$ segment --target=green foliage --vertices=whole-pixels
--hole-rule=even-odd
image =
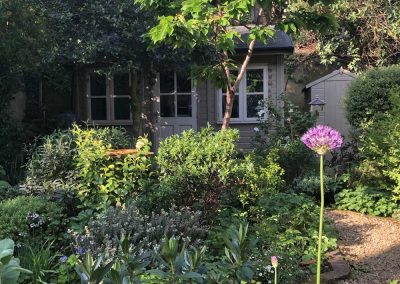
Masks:
[[[243,163],[244,169],[244,177],[243,179],[246,186],[241,189],[239,193],[239,199],[244,206],[257,204],[260,198],[264,197],[264,196],[273,194],[280,190],[284,186],[284,181],[282,177],[284,175],[284,171],[279,164],[279,150],[274,147],[267,155],[264,160],[260,157],[254,157],[254,155],[247,155]]]
[[[181,238],[173,236],[157,240],[161,244],[160,249],[154,250],[151,257],[140,252],[142,248],[139,243],[132,245],[131,237],[122,236],[120,243],[120,252],[111,259],[105,259],[103,255],[94,258],[91,252],[87,251],[82,260],[78,260],[76,270],[84,283],[120,283],[217,283],[240,283],[253,281],[255,277],[253,265],[250,256],[254,250],[256,241],[248,235],[248,224],[229,230],[223,233],[226,245],[224,256],[215,258],[207,255],[205,246],[200,249],[193,246],[189,247]]]
[[[335,196],[337,208],[346,210],[350,210],[362,213],[367,214],[378,216],[391,216],[395,211],[395,210],[400,208],[400,206],[395,202],[391,200],[391,195],[389,192],[382,190],[361,186],[354,189],[345,189]]]
[[[76,151],[74,143],[74,137],[70,131],[57,131],[40,139],[32,146],[33,150],[33,153],[26,166],[26,179],[25,184],[28,190],[32,191],[49,190],[54,189],[55,182],[62,183],[67,181],[72,178],[75,173],[75,166],[73,158]]]
[[[81,247],[91,251],[95,256],[103,254],[107,259],[116,255],[120,254],[120,249],[119,242],[123,235],[130,236],[130,241],[134,244],[140,244],[140,247],[145,250],[157,250],[160,244],[158,242],[165,236],[175,236],[189,244],[200,244],[205,238],[206,234],[206,230],[201,221],[201,212],[194,212],[186,208],[178,209],[174,206],[168,211],[162,211],[158,214],[154,213],[150,215],[141,215],[133,204],[125,206],[127,208],[115,207],[111,207],[103,214],[98,215],[95,219],[89,222],[83,233],[75,232],[74,236],[76,247]]]
[[[156,159],[159,168],[160,182],[162,185],[161,189],[174,189],[173,196],[173,202],[178,205],[190,206],[195,204],[207,208],[208,212],[212,212],[222,200],[221,198],[222,194],[231,194],[235,185],[238,181],[238,173],[240,169],[240,160],[238,157],[238,151],[235,142],[239,139],[238,130],[230,130],[215,132],[210,126],[202,129],[198,132],[191,130],[183,132],[180,136],[176,135],[172,136],[161,142]]]
[[[291,189],[294,193],[299,194],[306,194],[311,197],[316,198],[316,200],[320,200],[320,180],[319,176],[315,173],[311,173],[300,178],[296,178],[291,185]],[[339,191],[339,186],[334,177],[324,175],[324,187],[325,199],[327,204],[334,201],[334,195]]]
[[[23,244],[18,250],[18,256],[20,260],[22,266],[32,271],[32,274],[24,276],[23,280],[32,284],[51,283],[56,279],[56,271],[58,264],[58,255],[53,253],[53,242],[46,242],[42,243],[38,242],[38,243],[27,244]]]
[[[75,267],[78,262],[78,257],[74,254],[68,257],[64,256],[63,255],[64,260],[66,258],[65,262],[60,262],[56,272],[57,276],[57,280],[56,282],[57,284],[61,284],[78,283],[79,281],[79,277],[75,271]],[[60,260],[62,259],[60,256]]]
[[[198,272],[206,251],[205,246],[200,250],[195,249],[189,250],[184,247],[179,248],[179,240],[174,237],[169,238],[165,237],[162,243],[161,252],[158,258],[159,265],[165,267],[164,269],[155,269],[147,271],[148,274],[155,276],[155,281],[149,281],[149,283],[194,283],[202,283],[203,281],[202,275]]]
[[[0,157],[1,165],[5,171],[2,178],[13,184],[17,183],[22,174],[20,167],[23,162],[24,155],[23,154],[23,149],[24,133],[23,128],[19,125],[7,114],[2,111],[0,106]],[[0,102],[1,100],[1,94],[0,96]],[[1,82],[0,87],[1,89]],[[1,78],[1,72],[0,75]]]
[[[254,138],[253,144],[255,148],[256,157],[261,160],[271,152],[277,151],[279,157],[278,162],[284,173],[284,180],[289,184],[296,178],[301,176],[317,167],[317,160],[315,154],[306,147],[300,140],[301,135],[305,133],[307,129],[314,125],[315,121],[315,117],[308,112],[304,112],[292,103],[284,96],[282,98],[285,104],[283,111],[277,110],[271,103],[265,102],[265,106],[268,110],[269,119],[265,120],[260,120]]]
[[[14,251],[14,242],[10,239],[2,239],[0,242],[0,283],[11,284],[17,284],[19,280],[21,273],[29,274],[33,272],[22,268],[19,263],[19,259],[13,257]]]
[[[110,270],[113,264],[113,261],[110,261],[105,264],[103,262],[103,257],[99,256],[95,261],[92,256],[89,252],[86,252],[83,260],[78,259],[75,269],[81,280],[81,283],[86,284],[98,284],[102,283],[106,275]]]
[[[396,201],[400,201],[400,151],[399,147],[400,143],[400,87],[393,91],[390,100],[392,109],[386,113],[378,120],[376,120],[363,128],[363,132],[361,136],[361,142],[360,153],[363,159],[361,166],[368,170],[368,176],[375,172],[375,176],[372,184],[369,179],[363,180],[360,183],[373,186],[375,185],[380,188],[384,188],[392,194],[392,198]]]
[[[252,264],[249,260],[249,257],[256,246],[257,240],[249,238],[248,233],[248,224],[245,225],[241,224],[238,229],[233,229],[229,230],[227,236],[224,238],[225,242],[225,254],[233,272],[231,278],[236,279],[239,284],[243,281],[247,282],[253,279],[254,275]]]
[[[86,207],[97,210],[102,210],[111,205],[119,204],[123,204],[127,198],[133,196],[140,188],[143,181],[148,178],[151,164],[148,155],[150,147],[150,143],[147,138],[139,138],[138,143],[139,141],[144,145],[138,150],[138,154],[128,155],[122,158],[112,158],[108,153],[112,146],[111,144],[105,144],[101,137],[107,137],[107,132],[98,134],[95,129],[82,129],[75,125],[72,131],[75,137],[76,151],[75,160],[79,178],[78,191],[78,196]]]
[[[349,87],[347,97],[345,102],[348,120],[351,125],[358,128],[364,123],[369,123],[380,119],[386,111],[390,111],[393,107],[393,105],[389,98],[390,98],[391,92],[400,86],[400,65],[393,65],[393,66],[369,70],[351,83]]]
[[[257,233],[262,244],[269,245],[278,251],[289,251],[293,252],[292,257],[297,259],[297,261],[316,258],[317,252],[318,226],[319,222],[319,207],[310,199],[302,195],[283,193],[279,193],[270,197],[266,197],[261,201],[260,206],[259,221],[257,227]],[[326,229],[323,238],[323,244],[322,249],[323,253],[336,247],[336,240],[330,231]]]
[[[63,231],[65,223],[62,206],[39,197],[27,196],[19,196],[13,199],[0,202],[0,238],[12,238],[19,242],[25,242],[25,240],[42,239],[57,239]]]
[[[398,12],[400,7],[397,1],[391,0],[377,0],[373,1],[353,0],[339,0],[332,3],[331,8],[337,19],[340,28],[327,33],[318,37],[318,54],[320,55],[322,63],[341,63],[346,64],[349,69],[357,71],[372,67],[383,66],[387,66],[398,63],[400,47],[399,39],[400,33],[400,16]]]

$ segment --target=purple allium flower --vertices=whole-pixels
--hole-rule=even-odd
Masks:
[[[332,128],[328,126],[324,125],[318,125],[315,127],[311,128],[301,137],[301,141],[309,148],[316,152],[320,155],[324,155],[328,151],[330,151],[341,147],[343,143],[343,138],[339,132]]]
[[[276,256],[272,256],[271,259],[271,263],[274,268],[277,268],[278,266],[278,258]]]
[[[68,259],[68,257],[64,255],[60,257],[59,260],[60,263],[65,263]]]

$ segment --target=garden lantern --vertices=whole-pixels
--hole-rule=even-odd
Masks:
[[[313,113],[319,114],[319,112],[322,112],[325,104],[326,104],[326,102],[320,99],[318,98],[320,97],[316,97],[316,98],[312,100],[309,104],[311,106],[310,111]]]

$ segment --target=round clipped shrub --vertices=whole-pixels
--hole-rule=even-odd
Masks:
[[[11,238],[17,242],[20,241],[24,242],[36,237],[38,238],[47,239],[57,238],[62,231],[63,219],[62,207],[58,204],[51,202],[39,197],[29,196],[19,196],[13,199],[6,200],[0,203],[0,239],[7,238]]]
[[[369,70],[352,82],[349,87],[347,97],[345,102],[347,113],[347,117],[351,125],[358,128],[362,123],[371,121],[382,114],[386,111],[391,109],[391,103],[389,99],[392,90],[398,88],[400,85],[400,65],[393,65],[393,66]]]

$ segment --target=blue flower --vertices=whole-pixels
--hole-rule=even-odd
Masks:
[[[77,254],[81,256],[85,254],[85,249],[82,247],[78,247],[77,250]]]
[[[65,263],[68,259],[68,257],[64,255],[60,257],[59,260],[60,263]]]

